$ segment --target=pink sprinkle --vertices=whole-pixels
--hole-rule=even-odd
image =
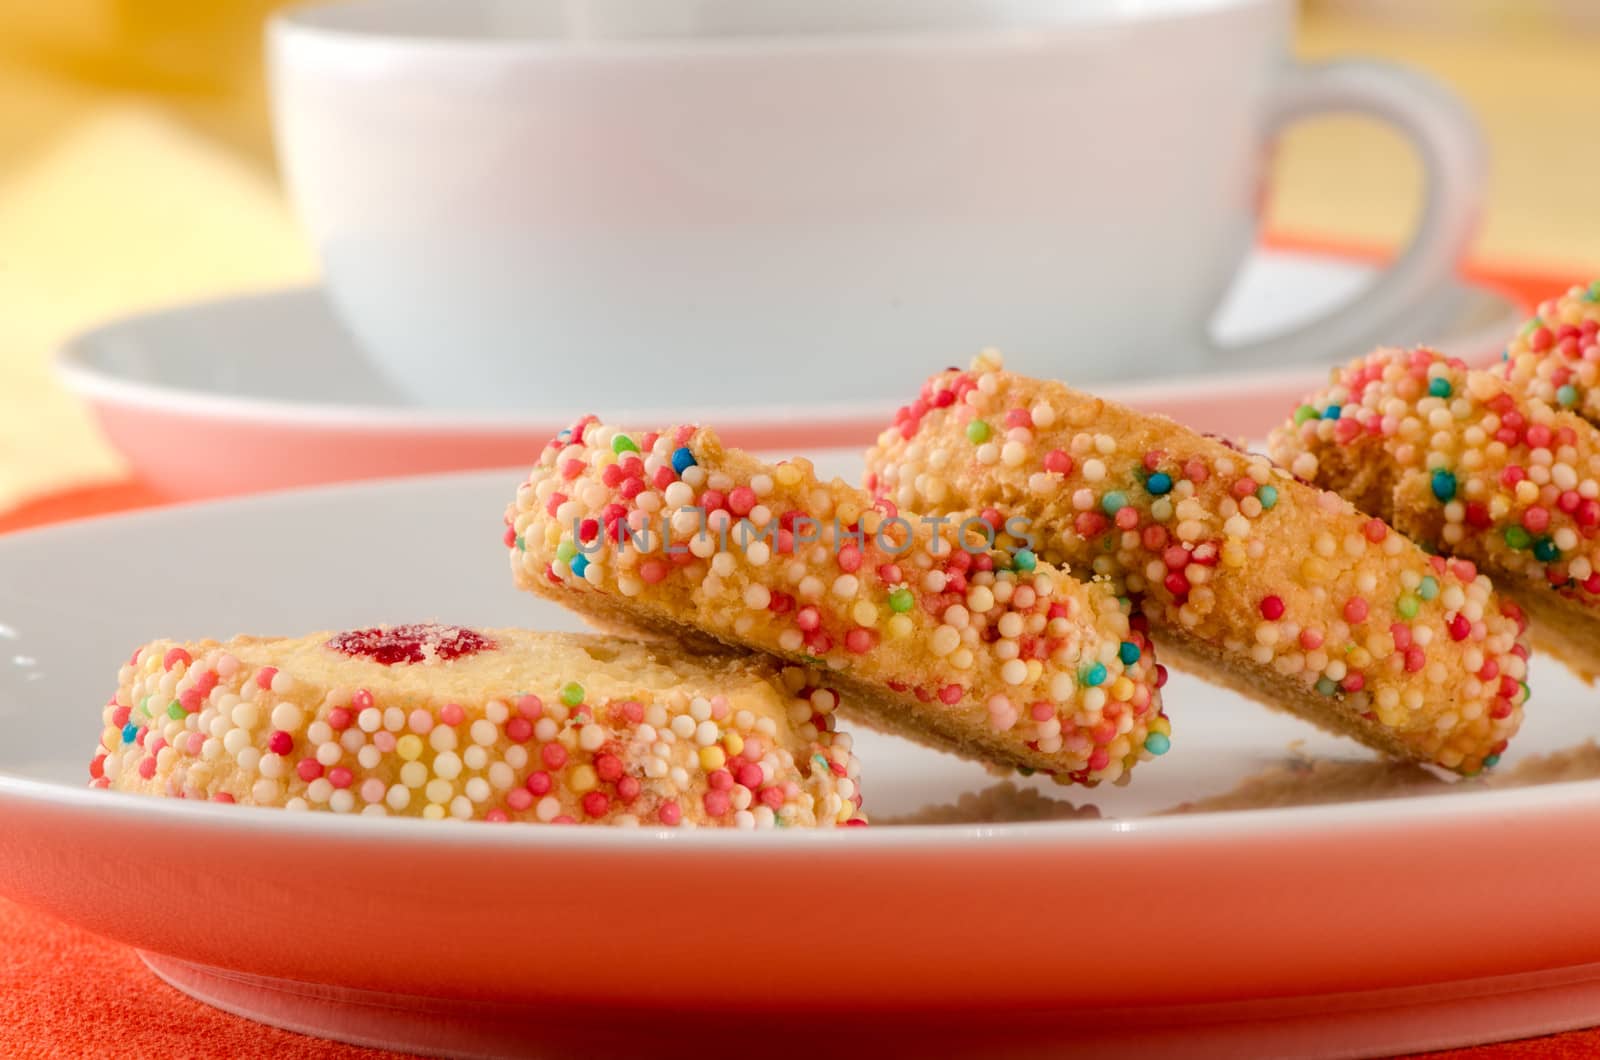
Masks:
[[[803,607],[796,613],[795,624],[801,631],[810,632],[816,630],[820,625],[820,611],[814,606],[808,605]]]
[[[365,780],[361,786],[359,793],[362,799],[368,803],[376,803],[382,801],[386,792],[384,781],[374,777]]]
[[[204,743],[205,737],[203,733],[196,732],[188,734],[187,745],[187,753],[191,755],[197,755],[201,753]]]
[[[1550,513],[1545,507],[1535,505],[1523,513],[1522,526],[1531,533],[1537,534],[1542,533],[1548,528],[1550,520]]]
[[[1449,622],[1448,630],[1453,640],[1460,641],[1467,639],[1471,632],[1472,624],[1464,615],[1457,613]]]
[[[1044,466],[1047,471],[1063,475],[1070,474],[1074,466],[1073,458],[1063,450],[1055,449],[1046,454],[1044,460]]]
[[[514,811],[525,811],[533,805],[534,796],[524,788],[514,788],[506,796],[507,805]]]
[[[853,573],[860,569],[862,561],[861,552],[854,544],[844,546],[839,552],[837,558],[838,566],[847,573]]]
[[[776,811],[783,806],[785,799],[783,791],[778,786],[770,786],[760,791],[758,798],[761,803]]]
[[[323,775],[324,769],[320,762],[313,758],[302,758],[295,769],[300,779],[308,783],[317,779]]]
[[[1388,527],[1382,520],[1374,518],[1367,521],[1363,529],[1365,537],[1372,543],[1381,543],[1387,537]]]
[[[1357,624],[1365,621],[1369,613],[1369,605],[1362,597],[1350,597],[1344,606],[1343,613],[1346,621],[1352,624]]]
[[[716,790],[707,791],[703,798],[703,804],[707,815],[712,818],[719,818],[726,814],[730,806],[730,800],[727,792]]]
[[[756,764],[752,762],[746,762],[738,767],[738,772],[736,778],[739,784],[749,789],[754,790],[760,786],[764,778],[763,770]]]
[[[681,819],[681,811],[676,802],[670,801],[662,803],[658,810],[658,819],[667,826],[677,826]]]
[[[549,773],[542,771],[537,771],[530,775],[526,782],[526,789],[535,796],[542,796],[548,793],[552,787],[552,779]]]
[[[1285,612],[1285,605],[1281,598],[1275,595],[1269,595],[1261,600],[1260,609],[1262,616],[1270,621],[1275,621],[1281,618]]]
[[[592,791],[583,796],[582,803],[585,814],[593,819],[603,816],[609,808],[609,799],[604,793],[597,791]]]
[[[430,712],[420,707],[412,711],[408,717],[408,726],[411,732],[420,735],[427,735],[434,726],[434,719]]]
[[[217,660],[216,669],[220,676],[226,678],[234,676],[238,671],[241,665],[238,659],[230,654],[224,654]]]
[[[266,690],[270,690],[273,680],[278,672],[277,668],[269,666],[260,668],[255,677],[255,682],[259,688]]]
[[[734,786],[734,779],[731,773],[726,769],[717,769],[709,773],[707,778],[708,786],[715,791],[728,791]]]
[[[327,720],[330,727],[336,731],[342,731],[348,728],[352,721],[352,715],[350,710],[342,708],[335,708],[329,712]]]
[[[368,690],[363,688],[356,691],[352,697],[351,704],[351,708],[358,712],[364,710],[373,706],[374,702],[373,696]]]
[[[607,753],[602,753],[594,758],[594,765],[597,774],[602,781],[608,782],[614,782],[622,776],[623,770],[623,764],[617,756]]]
[[[1110,758],[1108,750],[1102,747],[1095,750],[1090,756],[1088,763],[1088,767],[1090,771],[1099,771],[1104,769],[1109,764]]]
[[[234,804],[236,800],[233,795],[226,792],[220,792],[213,796],[213,801],[225,804]]]
[[[191,654],[181,647],[176,647],[169,650],[165,655],[163,661],[163,669],[170,671],[181,662],[186,667],[193,662]]]
[[[738,516],[745,516],[758,504],[759,500],[754,490],[747,486],[740,486],[733,489],[728,495],[728,506],[732,513]]]
[[[954,705],[960,702],[964,693],[962,686],[953,683],[947,685],[940,689],[938,696],[941,702],[947,705]]]
[[[383,728],[372,735],[372,744],[382,753],[390,753],[394,751],[396,744],[396,736],[392,733]]]
[[[1426,664],[1425,652],[1420,646],[1412,645],[1405,651],[1405,667],[1408,672],[1420,672]]]
[[[462,707],[454,703],[447,703],[440,709],[440,719],[445,725],[452,726],[460,725],[465,718],[465,713]]]
[[[508,720],[505,727],[507,738],[516,743],[523,743],[532,737],[533,725],[526,717],[516,717]]]
[[[111,722],[115,727],[120,728],[126,725],[131,715],[131,707],[125,706],[118,706],[112,711],[111,718]]]
[[[640,793],[642,786],[638,779],[630,776],[623,776],[617,783],[616,787],[619,800],[626,804],[631,803]]]
[[[657,584],[664,580],[670,571],[670,564],[660,559],[648,559],[639,566],[639,575],[646,584]]]
[[[338,789],[348,788],[353,782],[354,777],[353,773],[348,767],[337,766],[328,771],[327,776],[332,786]]]
[[[544,764],[550,769],[560,769],[565,765],[568,756],[565,748],[558,743],[546,743],[541,749],[541,758]]]
[[[1030,715],[1035,722],[1046,722],[1056,715],[1054,708],[1049,702],[1042,701],[1031,704]]]
[[[532,720],[536,720],[541,716],[543,709],[542,701],[538,696],[530,694],[519,697],[516,703],[517,708],[522,717]]]
[[[1321,647],[1324,641],[1323,633],[1314,629],[1303,629],[1300,634],[1299,640],[1303,650],[1313,651]]]
[[[287,755],[293,749],[294,743],[293,737],[287,732],[282,730],[276,730],[269,736],[268,749],[273,753],[279,755]]]
[[[864,654],[869,652],[876,646],[878,637],[874,631],[859,627],[851,630],[846,636],[845,643],[848,650],[856,654]]]
[[[141,778],[148,780],[154,776],[157,764],[154,756],[147,756],[141,760],[138,769]]]
[[[201,698],[208,695],[215,689],[219,680],[217,672],[213,670],[204,670],[197,674],[192,687]]]

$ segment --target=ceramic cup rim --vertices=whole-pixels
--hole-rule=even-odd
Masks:
[[[418,0],[313,0],[275,12],[267,25],[273,48],[291,46],[430,60],[495,57],[546,58],[666,57],[874,50],[896,51],[959,48],[1013,47],[1020,43],[1135,26],[1152,26],[1200,20],[1243,11],[1283,6],[1287,0],[1076,0],[1066,9],[1039,2],[1040,15],[1015,24],[985,23],[980,13],[970,25],[944,27],[838,28],[785,33],[768,31],[648,36],[497,35],[431,31],[394,26],[394,19],[419,7]],[[432,0],[432,5],[464,19],[478,12],[514,4],[524,8],[528,0]],[[657,4],[691,5],[695,0],[651,0]],[[551,7],[564,0],[535,0]]]

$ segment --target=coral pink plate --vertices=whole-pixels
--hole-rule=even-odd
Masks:
[[[299,288],[182,306],[114,321],[70,340],[57,355],[57,368],[67,386],[86,400],[108,436],[144,481],[177,500],[309,484],[414,473],[505,466],[531,457],[571,417],[572,394],[528,393],[525,414],[421,407],[407,403],[355,345],[317,288]],[[701,422],[715,425],[731,445],[778,448],[865,445],[889,421],[895,404],[844,400],[840,381],[819,375],[807,391],[767,394],[758,372],[745,381],[758,400],[738,405],[650,410],[604,407],[604,394],[585,395],[586,409],[617,423]],[[1326,376],[1322,366],[1287,366],[1247,371],[1221,357],[1210,374],[1107,385],[1101,391],[1213,433],[1259,436]],[[1309,252],[1260,251],[1253,257],[1215,325],[1218,338],[1233,342],[1258,338],[1339,304],[1377,275],[1372,265]],[[1391,343],[1427,341],[1471,360],[1495,355],[1519,323],[1520,309],[1492,291],[1458,284],[1445,288],[1384,337]],[[944,363],[967,363],[974,349],[930,350],[928,363],[908,373],[903,401],[910,401],[922,379]],[[1071,351],[1064,351],[1062,371],[1072,380]]]
[[[503,566],[498,515],[517,473],[495,472],[374,483],[175,508],[0,538],[0,838],[0,893],[141,949],[155,972],[201,999],[272,1023],[333,1037],[448,1055],[882,1054],[919,1048],[947,1055],[1023,1055],[1346,1056],[1523,1036],[1600,1020],[1600,843],[1600,780],[1542,781],[1595,774],[1593,694],[1552,665],[1536,664],[1530,722],[1492,783],[1450,785],[1374,763],[1358,748],[1182,676],[1168,685],[1173,751],[1140,767],[1131,786],[1078,791],[1025,780],[1006,787],[975,766],[883,736],[859,735],[870,828],[826,833],[659,832],[365,819],[148,799],[86,789],[86,764],[117,666],[133,645],[153,636],[295,632],[425,618],[474,625],[572,626],[565,614],[511,590]],[[823,465],[853,476],[852,457],[833,454]]]

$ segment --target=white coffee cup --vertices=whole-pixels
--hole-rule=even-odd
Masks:
[[[332,303],[384,370],[424,404],[521,408],[530,412],[902,398],[913,381],[988,344],[1005,348],[1014,367],[1084,382],[1352,354],[1445,281],[1472,233],[1481,194],[1484,155],[1471,119],[1451,95],[1407,69],[1363,61],[1301,67],[1286,57],[1294,13],[1288,0],[361,0],[286,12],[272,22],[269,53],[278,143],[291,196],[319,250]],[[1218,349],[1206,327],[1253,241],[1269,140],[1291,120],[1329,111],[1358,111],[1396,126],[1426,163],[1426,211],[1408,248],[1368,291],[1334,314],[1242,349]]]

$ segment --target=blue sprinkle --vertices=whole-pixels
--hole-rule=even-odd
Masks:
[[[1029,549],[1020,549],[1014,553],[1012,558],[1013,568],[1025,572],[1029,572],[1035,569],[1037,562],[1035,555]]]
[[[1258,489],[1256,495],[1264,510],[1270,510],[1276,505],[1278,498],[1278,491],[1272,485],[1261,485]]]
[[[1330,420],[1337,420],[1341,418],[1342,411],[1342,407],[1338,405],[1330,405],[1325,410],[1322,418]]]
[[[570,564],[570,568],[575,577],[582,578],[589,564],[589,558],[585,555],[580,553],[572,558]]]
[[[1483,766],[1486,768],[1492,768],[1498,764],[1501,757],[1497,754],[1492,754],[1483,758]]]
[[[681,447],[672,452],[671,463],[675,472],[680,475],[688,468],[696,465],[696,461],[690,449],[686,447]]]
[[[1107,677],[1107,670],[1103,663],[1096,662],[1086,673],[1083,678],[1083,683],[1092,687],[1101,685]]]
[[[1322,677],[1316,683],[1316,690],[1321,694],[1325,696],[1332,696],[1336,692],[1338,685],[1328,677]]]
[[[1417,594],[1423,601],[1431,601],[1439,595],[1439,584],[1433,576],[1429,575],[1423,577],[1418,588]]]
[[[1442,502],[1448,502],[1455,497],[1457,486],[1456,478],[1452,473],[1446,470],[1440,469],[1433,472],[1431,483],[1432,491],[1437,499]]]
[[[1170,748],[1170,740],[1166,735],[1158,732],[1148,734],[1144,745],[1146,750],[1157,756],[1164,755]]]
[[[1107,492],[1102,500],[1102,508],[1108,516],[1114,516],[1123,508],[1127,506],[1126,496],[1120,491],[1114,491]]]
[[[130,722],[123,727],[121,735],[123,743],[133,743],[137,737],[138,731],[138,726]]]
[[[1169,493],[1173,485],[1171,477],[1165,473],[1157,472],[1150,475],[1146,482],[1147,489],[1152,495],[1161,496]]]
[[[1550,537],[1542,537],[1534,544],[1533,551],[1534,556],[1541,562],[1550,563],[1560,558],[1561,552]]]
[[[1438,398],[1448,398],[1452,396],[1453,390],[1449,380],[1442,378],[1433,378],[1429,384],[1429,392],[1430,396]]]
[[[1137,662],[1141,656],[1141,651],[1137,645],[1130,642],[1122,642],[1119,652],[1119,657],[1122,663],[1126,666],[1130,666]]]

